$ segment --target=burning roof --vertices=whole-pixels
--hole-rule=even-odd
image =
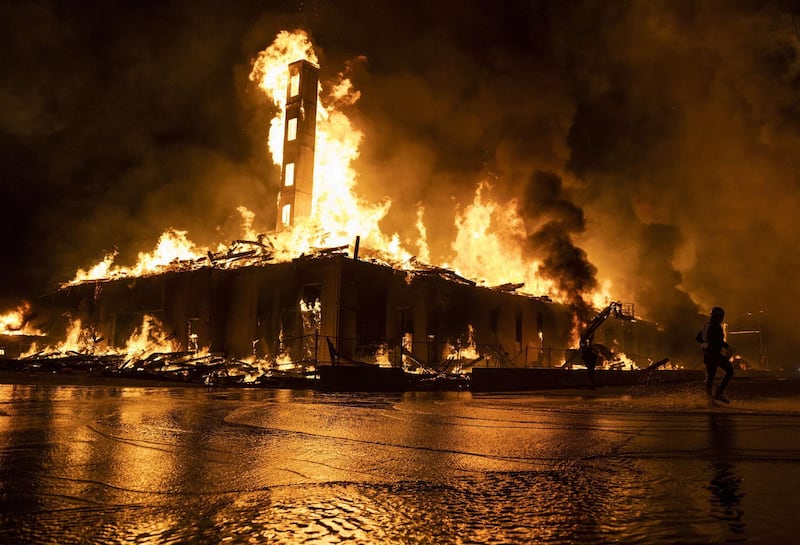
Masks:
[[[307,143],[313,151],[313,189],[309,215],[285,217],[281,230],[259,233],[254,213],[242,205],[237,210],[241,218],[241,238],[213,248],[195,244],[185,230],[166,229],[151,252],[140,252],[136,263],[130,266],[116,265],[114,252],[87,270],[79,270],[72,280],[61,285],[63,289],[84,284],[210,269],[224,271],[348,255],[406,273],[409,282],[416,277],[436,277],[456,285],[489,287],[500,293],[524,293],[545,302],[553,300],[570,304],[580,318],[571,325],[573,338],[580,323],[587,320],[591,306],[605,306],[608,286],[598,290],[594,267],[587,261],[585,252],[574,246],[571,236],[584,230],[583,212],[570,202],[558,176],[535,172],[525,194],[502,203],[492,197],[492,185],[485,181],[477,184],[472,203],[454,211],[456,233],[450,261],[433,262],[426,238],[426,207],[417,205],[416,240],[402,240],[397,233],[386,235],[380,224],[393,203],[388,199],[372,204],[357,195],[358,174],[353,166],[363,136],[344,111],[358,101],[360,95],[343,73],[336,81],[321,83],[316,108],[303,107],[304,94],[288,114],[285,99],[297,92],[286,68],[299,59],[317,63],[313,47],[304,31],[280,32],[274,43],[260,54],[249,77],[274,101],[278,110],[269,127],[269,146],[273,160],[283,169],[283,190],[295,191],[294,171],[289,178],[286,150],[298,134],[297,116],[315,115],[315,141]],[[147,338],[147,353],[182,352],[190,338],[180,346],[171,346],[168,337],[153,336],[155,319],[146,315],[136,336]],[[85,337],[78,321],[72,328]],[[124,353],[134,353],[129,340]],[[59,346],[54,351],[62,353],[68,349]],[[288,206],[279,199],[279,208]]]
[[[257,234],[254,214],[242,205],[238,210],[242,218],[243,236],[232,243],[211,248],[193,244],[187,231],[169,228],[164,232],[153,251],[140,253],[136,263],[128,267],[114,264],[115,254],[111,252],[89,270],[81,270],[65,286],[93,280],[146,275],[208,266],[226,268],[273,262],[287,262],[299,256],[320,254],[322,248],[347,248],[352,254],[356,237],[380,261],[421,274],[435,271],[463,281],[498,286],[518,285],[531,294],[574,303],[585,299],[598,308],[608,301],[608,285],[599,290],[593,276],[580,282],[567,282],[575,273],[558,254],[582,255],[571,243],[570,234],[582,228],[582,223],[557,218],[554,212],[571,206],[576,215],[580,213],[557,188],[558,181],[548,177],[549,185],[531,185],[530,192],[546,191],[552,204],[532,210],[532,203],[541,201],[526,195],[524,202],[513,198],[504,204],[492,199],[489,182],[478,183],[472,204],[454,211],[456,233],[450,260],[425,264],[431,257],[426,238],[425,207],[420,204],[417,210],[417,240],[402,240],[398,234],[384,234],[380,223],[392,205],[388,199],[371,204],[357,195],[358,174],[354,167],[363,135],[344,112],[361,98],[344,72],[334,81],[321,83],[316,118],[313,203],[310,217],[300,218],[288,228],[275,233]],[[302,31],[279,33],[272,45],[260,53],[249,76],[275,104],[277,111],[269,126],[269,149],[274,162],[281,166],[286,142],[286,94],[290,84],[287,66],[301,58],[315,64],[319,61],[308,35]],[[530,225],[533,211],[539,218],[538,225]],[[583,267],[590,276],[595,272],[589,267]]]

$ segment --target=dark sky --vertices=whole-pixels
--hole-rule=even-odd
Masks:
[[[433,258],[446,258],[453,235],[453,205],[471,201],[477,182],[491,178],[497,199],[516,197],[530,231],[525,250],[545,262],[565,291],[579,291],[597,280],[611,279],[613,296],[636,303],[638,312],[663,325],[679,345],[692,341],[697,315],[721,304],[733,329],[762,328],[772,366],[798,364],[800,310],[798,220],[800,187],[800,1],[467,1],[174,1],[151,2],[2,0],[0,7],[0,160],[2,164],[0,301],[9,307],[45,292],[117,248],[120,262],[150,250],[166,227],[188,230],[191,240],[204,245],[237,237],[239,204],[249,207],[266,226],[274,224],[278,173],[265,152],[267,125],[274,112],[264,96],[248,79],[252,61],[281,30],[306,29],[317,48],[324,81],[348,67],[362,98],[348,113],[366,135],[358,165],[358,193],[371,200],[389,196],[394,203],[383,230],[404,232],[414,225],[417,201],[425,203]]]

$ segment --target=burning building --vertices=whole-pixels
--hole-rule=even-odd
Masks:
[[[252,358],[274,362],[284,361],[307,368],[338,362],[365,362],[397,367],[434,369],[441,371],[466,370],[470,367],[560,367],[573,342],[573,312],[568,305],[516,293],[513,286],[482,287],[447,270],[429,267],[405,271],[371,259],[359,259],[338,248],[282,263],[268,263],[227,269],[210,266],[129,279],[87,282],[63,288],[47,298],[53,316],[61,316],[67,309],[71,318],[92,325],[104,346],[123,346],[147,315],[157,319],[168,336],[184,349],[203,347],[231,358]],[[651,323],[609,322],[598,332],[605,345],[623,348],[630,354],[658,354],[658,335]],[[637,358],[640,365],[650,364],[644,356]]]
[[[367,364],[415,372],[462,373],[473,368],[557,368],[571,363],[583,324],[577,320],[574,305],[520,292],[523,283],[502,283],[493,287],[481,285],[447,267],[431,266],[401,252],[388,257],[384,250],[370,247],[377,239],[383,249],[391,245],[382,234],[374,234],[381,205],[356,214],[341,193],[350,189],[339,177],[317,171],[317,120],[335,116],[318,106],[319,71],[313,56],[281,65],[279,83],[286,96],[281,121],[270,134],[270,146],[281,170],[275,233],[248,236],[216,250],[193,251],[189,255],[172,252],[154,268],[114,269],[109,258],[42,299],[40,306],[51,316],[49,331],[66,330],[77,322],[87,332],[92,353],[107,353],[125,346],[147,326],[160,330],[160,350],[192,354],[217,354],[222,359],[252,362],[269,369],[292,369],[303,374],[333,364]],[[619,367],[646,367],[665,355],[656,326],[643,321],[608,321],[597,332],[597,344],[607,349],[607,364]],[[332,233],[326,217],[342,215],[348,228]],[[185,239],[185,233],[173,231],[162,239],[162,245]],[[328,155],[347,155],[341,149]]]
[[[318,67],[305,60],[300,60],[288,65],[289,83],[286,98],[286,108],[281,183],[278,204],[278,213],[277,230],[294,225],[296,217],[310,217],[312,213],[313,180],[316,131],[316,115],[318,76]]]

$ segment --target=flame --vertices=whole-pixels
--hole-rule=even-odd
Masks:
[[[456,340],[455,346],[449,342],[445,343],[443,354],[444,359],[448,361],[454,362],[453,372],[458,373],[462,372],[464,363],[469,363],[482,357],[477,347],[474,337],[475,333],[474,328],[471,324],[468,324],[467,339],[464,343],[460,338]]]
[[[609,305],[613,298],[611,294],[611,283],[609,280],[605,280],[599,283],[599,288],[590,294],[589,293],[592,306],[597,309],[602,309]]]
[[[321,248],[350,246],[359,235],[363,246],[379,253],[394,265],[409,268],[413,253],[405,248],[398,233],[387,235],[380,230],[380,223],[389,211],[392,203],[389,199],[369,204],[356,194],[358,176],[352,165],[358,157],[363,134],[339,108],[355,104],[361,96],[345,73],[339,73],[338,80],[325,87],[321,83],[317,108],[313,200],[311,218],[298,218],[290,228],[268,236],[273,259],[277,262],[288,261]],[[482,182],[477,185],[472,203],[453,212],[457,235],[451,246],[453,253],[450,263],[437,264],[486,285],[524,282],[523,292],[535,295],[547,294],[559,301],[553,282],[538,275],[539,262],[523,255],[521,243],[526,235],[524,223],[518,213],[516,200],[500,203],[492,200],[490,183]],[[289,82],[288,65],[301,59],[318,65],[318,57],[308,34],[301,30],[279,32],[271,45],[259,53],[249,76],[276,106],[276,114],[270,123],[268,145],[274,164],[282,164],[285,114],[285,97]],[[115,265],[116,253],[108,253],[103,260],[87,271],[79,270],[70,285],[90,280],[137,276],[163,272],[174,267],[197,267],[210,265],[205,258],[211,250],[191,243],[185,231],[169,228],[162,236],[153,252],[140,254],[137,264],[129,268]],[[415,226],[419,237],[414,243],[418,260],[424,263],[431,260],[424,220],[425,208],[419,203]],[[243,240],[259,240],[263,238],[254,229],[255,215],[243,206],[238,209],[243,221]],[[601,301],[608,299],[610,285],[607,281],[596,294],[587,294],[597,308],[602,307]]]
[[[456,213],[455,223],[457,228],[457,236],[451,247],[455,253],[451,265],[459,274],[468,278],[480,279],[490,285],[498,285],[507,283],[524,282],[525,292],[536,294],[553,292],[553,283],[542,278],[538,273],[539,263],[523,257],[520,241],[525,237],[525,226],[517,211],[517,202],[513,199],[503,205],[490,198],[491,185],[485,181],[477,185],[472,203]]]
[[[278,337],[279,345],[278,352],[275,358],[275,369],[282,371],[288,371],[294,369],[295,365],[290,354],[290,348],[284,344],[284,332],[281,326]]]
[[[280,165],[282,161],[285,112],[283,99],[289,84],[289,75],[286,68],[290,63],[304,59],[318,65],[318,61],[308,34],[300,29],[293,32],[281,31],[277,36],[271,46],[260,52],[254,63],[250,76],[251,81],[256,81],[260,89],[265,92],[279,109],[279,114],[271,120],[268,141],[268,150],[271,154],[274,163]]]
[[[160,237],[158,242],[151,252],[139,252],[136,264],[130,267],[121,266],[114,263],[118,252],[107,253],[102,260],[87,270],[79,269],[73,279],[61,286],[76,285],[87,281],[112,279],[157,274],[180,267],[192,268],[207,265],[207,257],[212,251],[206,246],[198,246],[189,239],[187,231],[168,228]],[[237,210],[242,218],[242,238],[246,240],[258,240],[259,236],[253,228],[255,218],[255,214],[244,206],[239,206]],[[218,245],[216,252],[222,252],[226,251],[226,246]]]
[[[317,108],[313,199],[311,217],[297,218],[293,225],[279,232],[261,236],[255,228],[255,214],[243,206],[236,208],[242,217],[242,239],[249,241],[267,239],[270,259],[281,263],[322,248],[350,246],[358,235],[364,247],[376,251],[394,265],[414,269],[413,253],[406,248],[398,234],[385,235],[379,226],[393,204],[388,198],[376,203],[367,202],[357,195],[358,175],[354,167],[364,135],[340,108],[355,105],[361,96],[345,73],[341,73],[335,82],[320,82]],[[456,236],[451,245],[450,263],[439,263],[434,265],[452,269],[460,275],[490,286],[524,282],[523,292],[534,295],[546,294],[559,302],[554,282],[539,275],[539,262],[524,254],[525,224],[518,212],[517,200],[512,199],[504,203],[493,200],[489,182],[477,183],[472,203],[454,210]],[[289,82],[288,65],[302,59],[318,65],[318,57],[308,33],[300,30],[280,32],[271,45],[258,54],[249,77],[275,105],[276,113],[270,123],[267,142],[273,163],[282,164],[285,117],[285,97]],[[214,262],[212,249],[194,244],[186,231],[169,228],[161,236],[155,248],[149,253],[140,253],[136,264],[128,268],[115,264],[116,252],[107,253],[100,262],[87,270],[80,269],[68,285],[94,280],[153,274],[177,269],[209,266]],[[418,204],[415,226],[418,240],[407,241],[423,264],[431,260],[424,205]],[[609,300],[610,282],[603,282],[597,292],[583,295],[599,309]],[[283,348],[274,361],[280,367],[293,365],[288,348]],[[242,260],[225,266],[239,266],[248,262]],[[224,253],[226,247],[220,244],[215,251]],[[575,338],[580,325],[575,323]],[[146,334],[144,323],[140,335]]]
[[[70,353],[89,355],[126,355],[128,359],[143,359],[154,353],[175,352],[180,350],[181,345],[165,332],[161,323],[157,318],[144,314],[141,326],[135,330],[126,342],[123,349],[116,348],[103,341],[93,327],[85,328],[80,319],[71,319],[67,326],[63,341],[57,343],[55,347],[47,346],[41,349],[34,342],[28,351],[21,355],[22,358],[43,354],[57,357]],[[199,352],[207,351],[207,348]]]
[[[255,220],[255,213],[254,213],[244,206],[240,206],[236,208],[242,218],[242,238],[245,240],[259,240],[259,235],[253,228]]]
[[[0,315],[0,335],[18,335],[41,336],[44,334],[29,323],[28,318],[31,308],[29,303],[25,301],[14,310],[9,311],[4,314]]]
[[[420,203],[417,208],[417,218],[415,226],[419,236],[417,240],[418,252],[418,259],[425,263],[429,263],[431,260],[430,255],[430,251],[427,240],[427,230],[424,221],[424,216],[425,210],[424,206]]]
[[[382,367],[392,367],[390,356],[390,352],[386,344],[381,344],[376,350],[374,357],[375,363]]]
[[[635,370],[639,369],[635,362],[624,353],[622,352],[618,352],[614,354],[614,360],[613,364],[615,368],[626,370]]]
[[[462,359],[474,360],[481,357],[481,356],[477,349],[477,346],[474,339],[474,327],[470,324],[468,324],[468,336],[466,344],[461,345],[460,350],[460,354]]]
[[[142,325],[134,331],[126,342],[124,350],[129,358],[136,357],[143,358],[155,353],[177,352],[181,349],[181,345],[165,332],[161,323],[157,318],[149,315],[143,315]]]
[[[87,271],[79,269],[72,281],[67,284],[72,285],[92,280],[156,274],[168,270],[178,262],[187,261],[203,260],[208,253],[209,249],[198,247],[188,239],[187,232],[170,228],[161,235],[157,244],[152,252],[139,252],[136,265],[128,267],[114,265],[115,253],[106,254],[103,260]]]
[[[573,314],[572,317],[570,333],[570,339],[569,346],[574,347],[579,347],[581,342],[581,332],[583,328],[586,324],[582,323],[580,319],[577,314]]]
[[[314,186],[311,218],[297,221],[292,227],[275,235],[276,260],[287,260],[308,252],[314,247],[351,245],[356,236],[360,236],[365,246],[388,253],[396,261],[410,260],[411,254],[397,244],[398,235],[386,237],[380,230],[379,223],[388,212],[392,202],[388,199],[376,204],[368,203],[356,195],[357,174],[351,164],[358,157],[363,135],[337,107],[356,103],[360,95],[347,77],[340,73],[340,79],[326,95],[322,86],[317,110],[314,172]],[[307,34],[302,31],[281,32],[271,46],[259,54],[250,76],[280,109],[271,122],[268,141],[273,161],[277,166],[282,164],[283,129],[285,118],[285,96],[288,83],[287,64],[303,59],[316,64],[317,58]]]

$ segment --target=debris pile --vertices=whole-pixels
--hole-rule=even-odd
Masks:
[[[73,352],[43,352],[34,355],[13,359],[0,359],[0,371],[9,371],[39,375],[73,375],[166,381],[214,386],[278,386],[294,382],[299,383],[313,380],[314,376],[299,370],[279,370],[262,362],[228,358],[221,355],[196,352],[154,352],[141,357],[131,357],[125,354],[108,354],[96,355]]]

